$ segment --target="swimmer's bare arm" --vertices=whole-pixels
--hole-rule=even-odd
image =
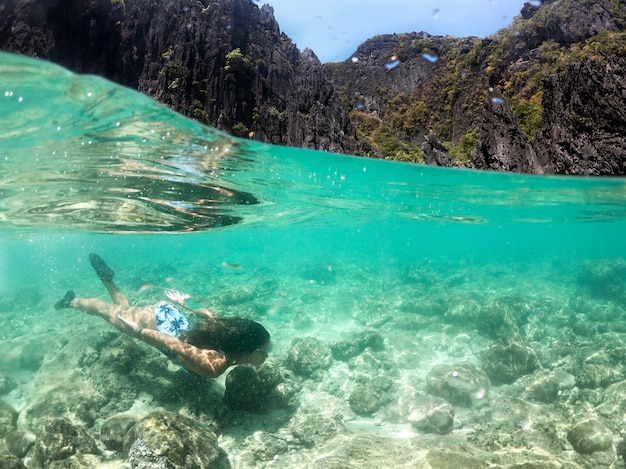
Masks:
[[[138,338],[148,344],[160,350],[166,349],[173,352],[178,363],[189,371],[204,377],[213,378],[220,376],[227,369],[229,365],[227,357],[216,350],[204,349],[199,348],[156,330],[150,329],[144,329],[134,322],[118,316],[119,321],[124,324],[125,328],[123,331]]]
[[[187,306],[183,305],[180,305],[183,307],[187,310],[195,314],[208,320],[214,320],[218,318],[217,314],[213,312],[212,312],[206,308],[191,308]]]
[[[172,301],[176,303],[180,306],[193,313],[208,320],[212,320],[217,319],[218,315],[205,308],[192,308],[187,305],[185,301],[187,299],[191,296],[173,289],[166,289],[165,292],[166,296]]]

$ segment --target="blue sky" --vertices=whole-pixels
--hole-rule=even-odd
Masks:
[[[360,44],[370,37],[379,34],[425,31],[433,35],[474,36],[484,37],[510,24],[514,16],[518,15],[525,0],[318,0],[314,1],[292,0],[261,0],[253,3],[269,3],[274,9],[275,16],[282,30],[290,37],[300,50],[309,47],[315,52],[322,62],[347,60]]]

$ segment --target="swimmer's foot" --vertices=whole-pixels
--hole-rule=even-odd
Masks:
[[[89,255],[89,259],[92,266],[101,281],[112,281],[114,274],[113,270],[109,267],[99,255],[93,253]]]
[[[71,302],[75,297],[75,293],[71,290],[66,293],[64,297],[54,305],[54,308],[58,310],[71,307]]]

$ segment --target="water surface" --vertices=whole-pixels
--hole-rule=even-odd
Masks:
[[[0,312],[4,325],[0,335],[8,348],[0,360],[0,372],[17,378],[20,386],[5,399],[21,412],[47,388],[63,381],[72,372],[73,360],[50,365],[73,340],[94,340],[110,326],[73,311],[55,311],[52,306],[69,288],[84,296],[107,296],[86,261],[89,252],[98,252],[115,268],[117,281],[136,304],[161,299],[163,288],[172,287],[191,293],[195,301],[226,315],[241,315],[262,322],[273,335],[272,357],[282,366],[294,338],[313,336],[329,342],[366,327],[379,328],[385,338],[395,377],[417,392],[423,390],[424,377],[433,363],[467,360],[480,364],[476,351],[487,349],[491,341],[470,322],[458,325],[437,313],[475,302],[479,308],[511,296],[534,305],[552,303],[533,319],[539,327],[553,319],[556,331],[580,311],[571,311],[573,299],[583,296],[623,312],[624,304],[620,298],[596,298],[581,283],[580,271],[588,264],[621,262],[626,252],[626,179],[547,177],[428,167],[274,146],[237,139],[183,117],[140,94],[92,76],[79,76],[48,63],[2,53],[0,60]],[[405,315],[427,317],[436,335],[382,327]],[[347,402],[352,377],[339,361],[335,362],[346,388],[329,393],[340,402]],[[461,333],[472,337],[462,354],[450,355],[446,344]],[[391,424],[408,424],[401,411],[366,417]],[[540,348],[561,339],[535,336]],[[228,448],[242,451],[235,436]],[[316,386],[304,387],[314,397]],[[154,400],[153,407],[170,405]],[[593,309],[585,312],[593,322]],[[46,381],[46,387],[31,384]]]

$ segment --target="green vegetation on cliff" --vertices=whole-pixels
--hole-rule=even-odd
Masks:
[[[587,60],[605,61],[615,56],[626,56],[626,3],[621,0],[545,0],[541,7],[526,5],[510,26],[485,39],[430,36],[424,32],[374,37],[358,48],[352,60],[341,63],[326,64],[345,104],[353,111],[349,114],[368,155],[404,161],[423,161],[424,157],[421,146],[425,136],[431,131],[443,143],[452,159],[463,164],[470,160],[470,155],[480,140],[481,117],[487,103],[489,90],[502,95],[511,109],[519,127],[532,143],[543,126],[545,81],[555,74],[564,73],[572,62]],[[385,66],[393,60],[399,61],[396,67]]]

